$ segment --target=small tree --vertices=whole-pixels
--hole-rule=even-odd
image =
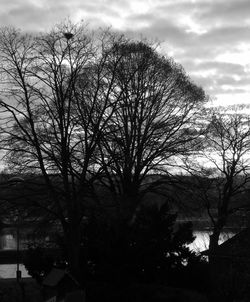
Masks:
[[[249,160],[250,144],[250,130],[249,117],[241,113],[226,113],[213,111],[207,124],[207,131],[204,137],[203,144],[204,150],[196,154],[196,160],[192,159],[188,166],[189,171],[194,176],[192,179],[195,198],[201,201],[202,207],[206,209],[209,218],[212,225],[212,233],[210,237],[209,249],[212,254],[217,247],[220,236],[225,226],[230,222],[230,217],[242,208],[248,207],[247,203],[244,199],[244,195],[247,191],[249,187],[250,175],[249,176],[250,166]]]

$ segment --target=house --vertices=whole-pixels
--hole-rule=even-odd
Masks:
[[[83,290],[81,290],[79,283],[75,280],[73,276],[66,270],[55,268],[53,268],[46,277],[43,282],[43,289],[44,297],[46,302],[72,302],[70,301],[79,302],[85,302],[85,294]]]
[[[234,301],[240,299],[246,299],[246,301],[250,301],[250,228],[246,228],[220,245],[214,253],[209,255],[212,264],[211,267],[211,278],[212,282],[216,288],[216,292],[227,301]],[[229,300],[234,298],[235,300]]]

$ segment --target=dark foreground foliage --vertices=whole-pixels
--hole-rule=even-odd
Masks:
[[[132,302],[166,302],[164,301],[173,302],[206,302],[208,301],[205,295],[195,291],[178,288],[168,287],[163,285],[155,284],[135,284],[124,287],[116,287],[111,284],[91,284],[87,289],[87,298],[88,302],[95,302],[99,301],[110,302]]]
[[[168,286],[180,288],[193,289],[200,291],[206,291],[208,275],[207,263],[200,256],[196,254],[187,247],[194,239],[192,232],[192,224],[188,223],[176,225],[176,214],[170,213],[167,204],[161,207],[153,206],[142,206],[130,223],[101,221],[93,216],[87,224],[85,236],[83,240],[83,246],[87,247],[82,250],[82,268],[87,265],[87,273],[85,276],[87,283],[94,284],[98,284],[106,288],[105,283],[109,287],[122,288],[138,284],[161,284]],[[54,263],[51,257],[48,257],[46,250],[38,247],[29,249],[27,256],[24,262],[29,272],[37,281],[41,282],[43,277],[52,267],[56,261],[54,256]]]

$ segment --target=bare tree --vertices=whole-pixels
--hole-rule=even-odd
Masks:
[[[226,225],[230,222],[231,216],[241,209],[249,206],[243,196],[249,188],[250,177],[249,173],[250,169],[249,155],[250,149],[250,124],[249,117],[242,113],[231,113],[214,110],[209,119],[207,126],[207,131],[204,136],[203,143],[204,151],[195,153],[195,157],[192,158],[188,167],[189,172],[193,175],[192,184],[195,193],[194,195],[196,199],[201,201],[202,208],[206,210],[212,226],[209,247],[210,252],[213,253],[217,247],[219,243],[220,236]]]
[[[1,94],[0,108],[1,124],[1,146],[5,152],[4,156],[9,164],[9,168],[20,173],[25,172],[42,179],[41,183],[45,191],[44,198],[34,198],[29,202],[29,206],[39,208],[50,217],[60,222],[65,237],[70,268],[75,277],[81,280],[81,275],[79,261],[80,257],[81,225],[84,214],[89,182],[95,166],[94,155],[102,134],[116,107],[115,103],[119,100],[114,78],[118,64],[122,56],[112,57],[112,65],[108,64],[112,55],[111,46],[121,40],[108,32],[104,32],[97,37],[88,32],[84,25],[75,25],[67,22],[56,27],[48,33],[35,36],[23,33],[13,28],[2,28],[0,32],[0,54]]]
[[[175,171],[178,166],[178,158],[191,152],[195,147],[200,134],[198,130],[201,112],[206,99],[204,91],[192,82],[181,67],[168,58],[160,55],[153,47],[146,43],[138,42],[124,44],[120,43],[114,46],[113,55],[117,59],[122,53],[123,59],[119,61],[117,74],[115,80],[117,92],[122,92],[121,96],[117,102],[117,107],[105,130],[104,138],[100,142],[100,167],[104,176],[103,183],[109,187],[116,201],[117,211],[125,215],[132,215],[145,194],[149,191],[151,192],[164,183],[163,178]],[[152,173],[157,177],[148,177]]]

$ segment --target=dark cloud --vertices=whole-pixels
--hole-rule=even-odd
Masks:
[[[228,75],[225,75],[217,77],[216,84],[220,86],[224,86],[222,85],[229,86],[238,86],[242,85],[242,79],[238,79],[232,76]],[[243,78],[243,82],[244,84],[244,80]]]
[[[156,37],[161,41],[165,41],[174,45],[178,47],[185,45],[185,47],[190,47],[196,36],[195,34],[185,32],[183,28],[168,21],[168,20],[155,17],[152,17],[145,20],[149,23],[144,26],[140,26],[136,31],[136,33],[138,29],[141,35],[142,34],[148,37]],[[131,29],[126,31],[129,32],[133,31],[136,29],[136,25],[135,25],[133,30]],[[133,16],[134,19],[137,16]]]
[[[242,74],[246,75],[248,74],[243,65],[234,63],[215,61],[208,61],[196,62],[193,60],[183,60],[182,63],[186,68],[192,72],[199,70],[199,72],[203,72],[211,70],[215,70],[217,74],[222,74],[237,75],[241,76]]]
[[[250,32],[250,26],[242,25],[244,26],[238,25],[234,26],[225,26],[212,29],[206,33],[199,36],[198,41],[199,43],[208,45],[209,46],[217,45],[221,48],[222,47],[234,46],[237,43],[248,41]]]
[[[197,64],[200,70],[204,69],[205,70],[212,69],[216,69],[218,73],[221,73],[222,71],[225,73],[237,75],[238,74],[244,74],[245,72],[245,67],[239,64],[231,63],[227,62],[205,61],[206,62],[201,62]]]
[[[0,23],[3,25],[12,25],[28,31],[38,31],[50,28],[52,26],[56,23],[61,21],[69,15],[70,11],[67,6],[61,5],[53,6],[55,5],[49,6],[44,6],[42,7],[33,5],[30,3],[25,3],[22,5],[16,5],[8,10],[3,11],[0,15]]]
[[[200,23],[205,24],[212,26],[218,24],[224,24],[228,25],[233,24],[242,24],[248,20],[249,21],[250,4],[249,0],[230,0],[226,1],[211,1],[204,5],[202,10],[198,10],[196,16]]]

